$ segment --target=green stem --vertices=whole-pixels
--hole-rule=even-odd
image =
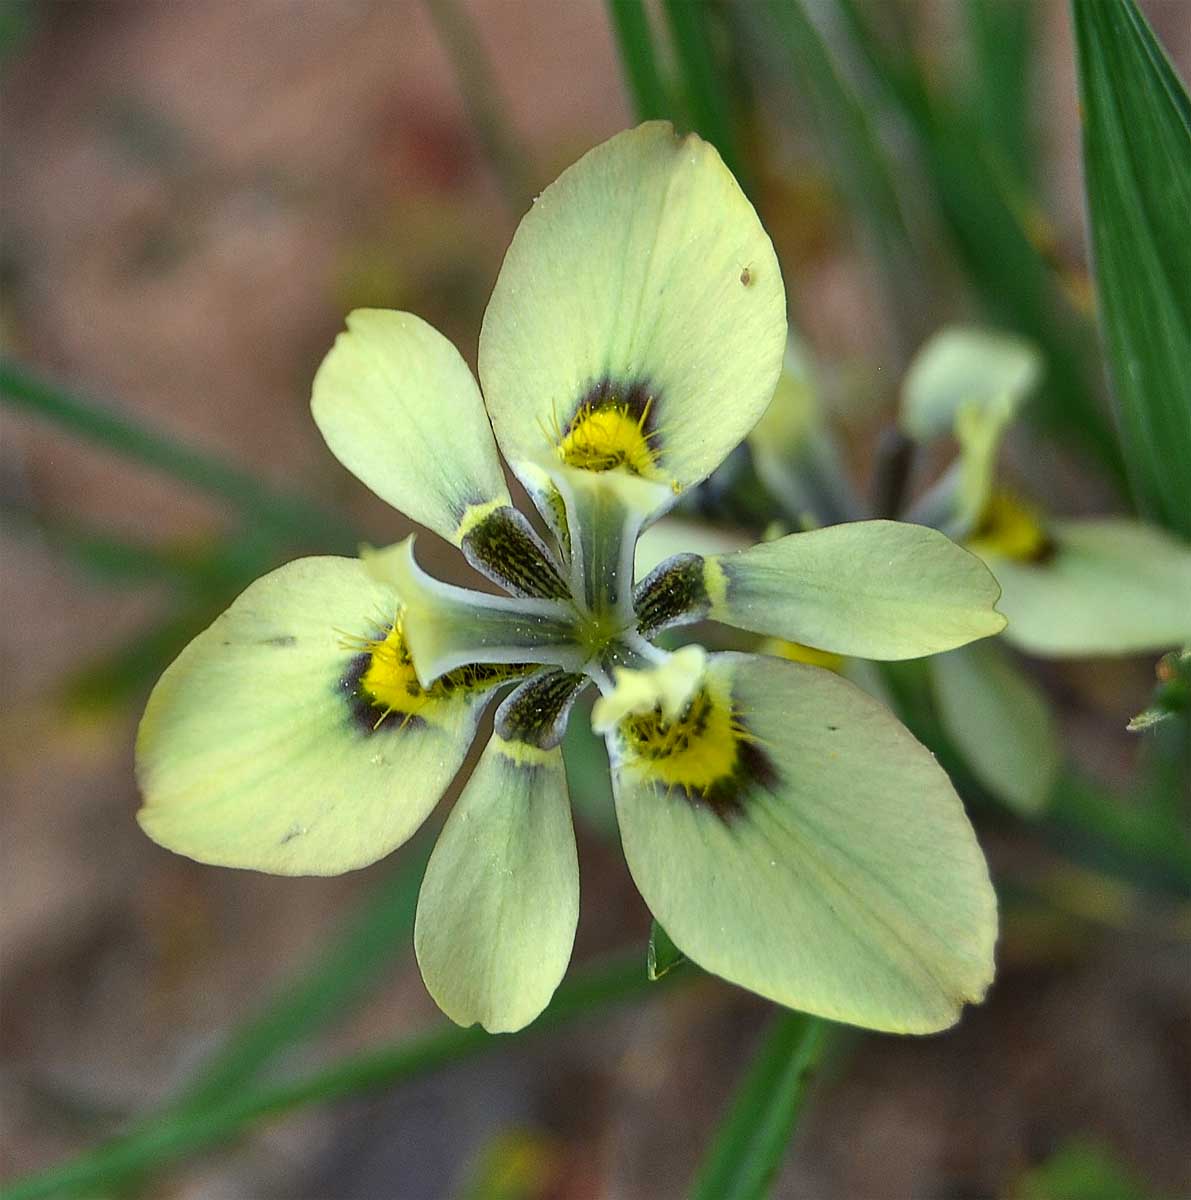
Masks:
[[[701,1167],[691,1191],[691,1200],[758,1200],[768,1194],[769,1187],[780,1166],[817,1067],[830,1040],[831,1025],[821,1019],[784,1010],[776,1016],[736,1095]]]
[[[511,211],[521,214],[531,201],[533,194],[527,157],[521,146],[501,101],[494,76],[477,30],[465,6],[453,0],[424,0],[440,41],[452,65],[467,112]]]
[[[616,38],[622,66],[638,122],[671,116],[671,106],[665,85],[659,72],[648,15],[641,0],[607,0],[610,19]]]
[[[406,1082],[454,1062],[512,1044],[512,1039],[488,1035],[477,1027],[465,1029],[444,1027],[353,1057],[289,1082],[242,1090],[207,1109],[169,1112],[58,1167],[16,1181],[0,1194],[0,1200],[36,1200],[41,1197],[66,1197],[108,1190],[148,1170],[234,1137],[254,1122],[318,1103],[324,1103]],[[558,1027],[600,1008],[659,990],[646,976],[638,948],[629,955],[579,970],[558,991],[553,1002],[532,1027],[534,1032]]]
[[[710,0],[664,0],[675,48],[685,81],[685,93],[692,125],[705,138],[717,147],[725,163],[747,192],[749,186],[742,174],[743,165],[736,143],[732,102],[717,66],[709,28]]]
[[[12,406],[53,422],[77,436],[232,503],[259,525],[268,525],[282,535],[347,548],[357,541],[354,531],[342,518],[325,512],[303,498],[275,493],[253,476],[217,458],[174,441],[117,412],[76,395],[41,378],[15,362],[0,359],[0,392]]]

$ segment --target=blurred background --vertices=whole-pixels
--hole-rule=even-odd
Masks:
[[[438,1024],[410,951],[409,898],[392,879],[417,868],[417,846],[350,878],[293,880],[205,868],[156,848],[136,828],[131,739],[147,690],[170,657],[256,574],[300,553],[397,540],[406,526],[334,462],[308,416],[310,378],[350,308],[368,304],[413,310],[444,331],[473,363],[482,311],[513,228],[532,196],[587,148],[636,121],[607,7],[601,0],[196,0],[0,0],[0,339],[20,377],[6,376],[0,452],[0,671],[3,784],[0,1150],[5,1178],[58,1162],[183,1094],[232,1031],[292,981],[325,966],[316,1016],[297,1018],[276,1069],[307,1068]],[[1167,872],[1083,850],[1070,825],[1022,822],[991,806],[974,812],[993,869],[1009,879],[998,978],[987,1003],[942,1037],[856,1039],[824,1069],[774,1193],[784,1197],[1174,1197],[1191,1193],[1191,924]],[[301,1111],[135,1184],[153,1197],[665,1197],[682,1195],[768,1016],[764,1002],[694,974],[676,986],[374,1094]],[[835,382],[850,467],[863,479],[910,353],[939,324],[1014,308],[1012,263],[958,233],[938,165],[897,103],[858,83],[858,100],[891,154],[917,253],[889,278],[859,221],[812,69],[767,32],[761,0],[715,5],[715,42],[733,82],[739,162],[784,264],[793,319]],[[912,48],[926,84],[981,114],[980,130],[1010,148],[1016,210],[1068,320],[1090,314],[1074,50],[1066,3],[872,2],[858,6]],[[1143,749],[1123,727],[1153,690],[1153,658],[1055,662],[1033,670],[1056,704],[1067,758],[1127,798]],[[650,921],[624,866],[589,760],[574,761],[584,898],[575,962],[647,943]],[[1013,445],[1015,465],[1062,512],[1109,512],[1122,505],[1081,415]],[[1174,0],[1142,6],[1184,79],[1191,61],[1191,7]],[[810,6],[852,71],[831,6]],[[1079,366],[1096,391],[1104,382],[1093,343]],[[1001,20],[983,41],[973,12]]]

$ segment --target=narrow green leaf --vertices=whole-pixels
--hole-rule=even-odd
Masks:
[[[1032,120],[1033,51],[1034,21],[1038,10],[1031,0],[965,0],[964,13],[971,58],[967,102],[998,167],[1006,171],[1015,185],[1025,185],[1032,179],[1035,147]]]
[[[113,710],[135,699],[142,699],[150,684],[191,640],[216,618],[225,604],[209,596],[205,596],[170,612],[159,621],[144,628],[126,643],[69,675],[62,686],[62,695],[66,705],[85,711],[100,712]]]
[[[686,955],[674,944],[665,930],[657,921],[652,921],[647,953],[647,976],[652,981],[659,980],[687,961]]]
[[[717,61],[711,34],[711,6],[704,0],[663,0],[684,82],[684,91],[691,124],[698,133],[715,145],[728,168],[748,192],[749,184],[743,173],[744,167],[737,144],[732,98],[726,85],[726,75]]]
[[[308,970],[278,990],[266,1007],[243,1023],[203,1065],[166,1112],[196,1113],[228,1102],[285,1050],[308,1038],[319,1029],[338,1020],[375,985],[389,966],[407,952],[419,887],[432,840],[421,837],[402,853],[401,860],[375,888],[327,950]]]
[[[767,1195],[797,1123],[812,1079],[829,1041],[830,1023],[802,1014],[784,1011],[776,1015],[717,1133],[692,1187],[691,1200],[758,1200]]]
[[[156,545],[108,533],[69,518],[37,512],[25,507],[0,501],[0,511],[5,527],[18,534],[34,538],[102,582],[114,585],[131,585],[161,582],[196,589],[218,589],[228,586],[230,578],[239,577],[235,559],[226,546],[217,544],[203,549]]]
[[[1120,795],[1070,769],[1060,775],[1046,814],[1046,824],[1053,832],[1055,845],[1067,856],[1086,860],[1151,886],[1184,896],[1191,895],[1191,842],[1183,824],[1150,805],[1136,803],[1136,798]]]
[[[1086,188],[1100,310],[1124,451],[1133,488],[1144,510],[1171,529],[1191,538],[1191,318],[1191,100],[1133,0],[1076,0],[1073,6],[1080,72]]]
[[[443,47],[452,63],[463,100],[480,142],[512,211],[519,214],[525,210],[533,195],[528,159],[506,113],[490,64],[468,6],[455,0],[424,0]]]
[[[659,71],[648,14],[642,0],[607,0],[610,19],[616,38],[622,66],[638,122],[668,117],[673,113],[666,87]]]
[[[838,64],[802,0],[769,0],[763,5],[741,5],[740,16],[747,19],[759,14],[767,17],[762,33],[776,32],[790,84],[809,100],[819,136],[842,192],[862,226],[878,262],[893,305],[902,318],[908,313],[918,319],[909,323],[915,341],[923,331],[915,326],[923,320],[921,287],[913,269],[915,254],[886,151],[872,126],[869,111]]]
[[[1084,450],[1102,465],[1113,479],[1122,480],[1125,472],[1115,434],[1087,365],[1095,360],[1090,329],[1072,311],[1059,290],[1050,264],[1029,236],[1024,222],[1026,207],[1020,196],[1009,194],[1004,175],[998,172],[980,129],[951,99],[932,92],[919,65],[908,57],[891,53],[876,37],[868,22],[869,11],[854,0],[836,0],[857,50],[898,108],[912,137],[958,255],[989,312],[997,322],[1028,337],[1044,351],[1047,379],[1030,411],[1042,426]]]
[[[266,1007],[232,1034],[184,1090],[177,1106],[185,1110],[204,1108],[226,1098],[249,1081],[282,1050],[307,1037],[349,1010],[397,959],[407,954],[421,880],[430,848],[431,840],[422,836],[401,854],[401,859],[365,900],[359,911],[312,968],[277,993]]]
[[[456,1061],[512,1044],[509,1037],[488,1035],[478,1028],[442,1027],[348,1058],[285,1083],[243,1088],[210,1107],[166,1113],[143,1122],[129,1132],[63,1164],[13,1182],[0,1195],[0,1200],[36,1200],[98,1194],[204,1148],[229,1140],[255,1122],[313,1104],[326,1103],[410,1081]],[[578,970],[559,989],[551,1005],[531,1028],[534,1033],[556,1028],[651,990],[637,952]]]
[[[258,527],[266,527],[278,536],[318,542],[330,548],[353,550],[359,539],[345,519],[325,511],[301,497],[277,494],[252,475],[215,457],[175,441],[122,414],[44,380],[17,363],[0,359],[0,395],[11,405],[52,422],[72,434],[227,501],[248,514]]]

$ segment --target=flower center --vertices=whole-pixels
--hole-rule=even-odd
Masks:
[[[990,496],[979,522],[966,543],[967,547],[978,555],[987,554],[1027,562],[1043,561],[1053,548],[1037,511],[1006,491],[996,491]]]
[[[566,432],[558,442],[558,452],[562,461],[571,467],[600,472],[609,471],[622,466],[634,474],[647,476],[652,473],[656,460],[656,454],[649,444],[656,434],[646,427],[652,402],[651,397],[637,413],[629,403],[623,401],[597,407],[589,403],[582,405]]]
[[[664,717],[660,703],[650,712],[628,716],[621,724],[619,731],[626,748],[645,772],[667,786],[702,795],[718,783],[732,776],[736,768],[740,741],[747,735],[734,719],[728,697],[715,694],[711,685],[699,689],[677,717],[671,720]]]

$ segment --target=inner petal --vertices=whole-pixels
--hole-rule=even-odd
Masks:
[[[425,573],[413,558],[412,537],[401,544],[366,556],[365,562],[376,577],[389,581],[403,605],[402,629],[420,685],[428,687],[443,675],[473,664],[548,664],[577,671],[586,658],[577,640],[575,608],[569,603],[548,599],[495,596],[444,583]]]
[[[427,687],[419,682],[404,629],[404,609],[399,609],[387,633],[380,637],[361,640],[362,650],[345,676],[344,685],[354,701],[358,719],[375,731],[392,721],[392,728],[403,728],[412,723],[445,724],[453,715],[454,704],[462,697],[487,691],[520,677],[534,669],[532,664],[466,664],[437,678]]]
[[[500,706],[496,714],[495,729],[499,737],[510,743],[523,743],[541,750],[552,749],[561,742],[573,703],[580,693],[591,682],[586,675],[553,670],[536,675],[513,690]]]

